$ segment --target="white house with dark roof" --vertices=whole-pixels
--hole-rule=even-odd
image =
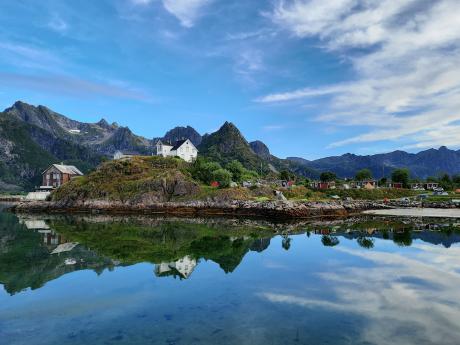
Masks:
[[[188,139],[184,139],[177,141],[173,144],[169,142],[158,140],[156,143],[156,155],[166,157],[179,157],[188,162],[192,162],[196,159],[198,155],[198,151],[192,142]]]
[[[173,262],[163,262],[155,266],[155,275],[159,276],[180,275],[178,276],[186,280],[193,272],[198,263],[197,260],[187,255],[184,257]]]

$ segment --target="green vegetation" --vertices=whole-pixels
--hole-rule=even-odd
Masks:
[[[141,202],[145,200],[167,201],[181,195],[192,195],[199,192],[198,183],[192,179],[189,170],[189,164],[178,158],[150,156],[146,157],[136,157],[130,160],[117,160],[103,163],[93,172],[88,175],[76,178],[62,186],[53,193],[53,200],[70,200],[100,199]]]
[[[342,198],[350,197],[357,200],[382,200],[386,198],[389,199],[395,199],[405,197],[411,197],[420,194],[420,192],[414,191],[407,189],[399,189],[381,188],[379,189],[373,189],[369,190],[365,189],[353,189],[343,190],[341,189],[329,190],[329,194],[334,194],[339,196]]]
[[[336,174],[332,172],[322,172],[320,176],[320,180],[323,182],[330,182],[336,180],[337,178]]]
[[[262,169],[263,173],[269,173],[268,165],[266,161],[265,161],[254,153],[246,140],[240,132],[232,123],[226,122],[217,132],[204,136],[202,142],[198,148],[201,155],[211,161],[218,162],[223,166],[225,166],[235,160],[240,162],[247,169],[260,172]]]
[[[249,226],[226,225],[224,233],[220,224],[205,224],[163,220],[144,223],[131,219],[127,222],[94,223],[82,221],[78,221],[71,223],[57,220],[52,223],[52,228],[72,240],[91,248],[101,256],[119,260],[124,264],[134,264],[140,262],[148,262],[157,263],[174,261],[187,256],[197,259],[203,258],[218,263],[225,272],[233,271],[256,240],[272,236],[272,230],[261,226]]]
[[[394,169],[391,176],[392,182],[401,183],[403,184],[404,188],[407,188],[409,185],[409,181],[410,173],[408,169],[404,168],[404,169]]]
[[[360,181],[372,179],[372,174],[371,170],[367,169],[362,169],[356,173],[356,180]]]

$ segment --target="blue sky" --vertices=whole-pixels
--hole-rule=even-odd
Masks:
[[[277,0],[255,1],[193,0],[56,0],[28,1],[7,0],[0,2],[0,108],[6,108],[16,100],[43,105],[80,121],[95,122],[102,117],[129,127],[136,133],[150,138],[160,136],[175,125],[191,125],[202,133],[215,131],[226,120],[234,122],[249,140],[262,139],[277,156],[300,156],[310,159],[349,152],[369,154],[399,149],[414,151],[446,145],[452,148],[460,148],[460,2],[456,0],[427,1],[423,0],[382,0],[377,2],[362,0]]]

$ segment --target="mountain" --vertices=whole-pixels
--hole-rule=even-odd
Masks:
[[[402,151],[394,151],[389,153],[372,155],[361,156],[348,153],[341,156],[333,156],[310,161],[297,157],[287,157],[288,160],[297,164],[314,169],[318,171],[332,171],[341,177],[353,177],[358,170],[366,168],[370,169],[376,178],[380,178],[384,176],[388,177],[395,168],[409,168],[413,177],[422,178],[426,178],[430,176],[436,176],[442,173],[447,173],[451,175],[460,173],[460,150],[454,151],[443,146],[438,149],[430,149],[416,153],[409,153]]]
[[[250,147],[253,151],[255,153],[261,158],[266,159],[270,157],[271,155],[269,150],[267,146],[262,142],[258,140],[254,141],[249,143]]]
[[[148,155],[152,153],[155,140],[136,135],[127,127],[122,127],[115,123],[109,124],[104,118],[95,123],[85,123],[73,120],[42,105],[34,106],[17,100],[11,107],[4,110],[0,115],[0,190],[12,191],[17,190],[29,190],[40,183],[42,171],[52,163],[61,162],[77,165],[83,172],[87,172],[99,164],[104,157],[112,157],[115,151],[119,150]],[[167,132],[162,139],[174,141],[185,137],[190,138],[195,145],[200,145],[202,136],[191,126],[177,127]]]
[[[176,127],[168,131],[162,138],[157,138],[163,140],[173,142],[184,139],[190,139],[191,142],[197,147],[201,144],[202,140],[202,136],[193,128],[189,126],[185,126],[187,127]]]
[[[81,171],[86,172],[99,164],[104,156],[112,156],[116,150],[128,150],[143,154],[150,154],[153,145],[153,141],[133,134],[127,127],[119,127],[116,123],[110,124],[103,119],[96,123],[82,123],[55,112],[44,106],[34,106],[19,101],[0,114],[0,190],[29,190],[40,183],[42,171],[52,163],[61,162],[77,165]]]
[[[201,155],[224,165],[233,160],[238,160],[247,168],[258,172],[269,173],[277,173],[283,170],[288,170],[307,177],[316,177],[320,175],[314,169],[283,159],[281,159],[271,154],[267,146],[262,141],[254,141],[249,143],[234,124],[226,121],[223,126],[217,131],[211,134],[204,135],[201,144],[198,148]]]
[[[18,101],[12,107],[5,109],[4,113],[10,117],[18,120],[28,125],[41,128],[54,137],[69,141],[88,148],[98,154],[110,156],[117,150],[127,150],[139,153],[147,153],[153,146],[153,141],[133,134],[127,127],[119,127],[116,123],[110,124],[103,118],[98,123],[84,123],[76,121],[53,111],[44,106],[34,106]]]
[[[261,169],[268,170],[268,165],[266,161],[260,157],[252,150],[250,145],[235,125],[229,122],[225,122],[219,130],[211,134],[206,134],[202,137],[202,141],[198,148],[200,155],[204,156],[212,160],[219,162],[224,165],[233,160],[238,160],[247,168],[253,170],[260,171]]]
[[[95,123],[85,123],[73,120],[44,106],[35,106],[19,101],[0,114],[0,190],[29,190],[40,183],[42,171],[52,163],[61,162],[77,165],[83,172],[87,172],[99,164],[104,157],[111,157],[116,150],[147,154],[152,154],[156,140],[136,135],[129,128],[110,123],[103,119]],[[424,178],[444,172],[451,174],[460,173],[460,150],[456,151],[444,147],[422,151],[416,154],[398,151],[383,154],[363,156],[348,154],[309,161],[298,157],[292,157],[281,159],[271,154],[267,146],[261,141],[248,142],[236,126],[228,121],[218,131],[202,136],[190,126],[172,128],[161,139],[173,141],[187,137],[199,148],[199,155],[219,162],[224,165],[233,160],[239,160],[246,168],[258,171],[277,173],[285,169],[310,178],[318,178],[321,171],[332,171],[341,177],[352,177],[359,169],[370,168],[377,179],[383,175],[389,176],[393,168],[406,167],[410,169],[414,177]]]

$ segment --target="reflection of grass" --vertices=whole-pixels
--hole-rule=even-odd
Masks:
[[[157,263],[165,261],[174,261],[187,255],[197,258],[202,257],[208,258],[218,262],[219,257],[226,257],[225,261],[241,260],[241,250],[236,251],[232,254],[229,250],[237,238],[245,238],[244,247],[246,252],[255,239],[272,235],[268,230],[262,227],[238,227],[216,228],[211,225],[190,223],[175,221],[164,221],[151,226],[128,223],[97,223],[77,222],[71,225],[67,223],[56,221],[52,225],[55,229],[73,241],[81,243],[102,255],[117,259],[126,264],[141,262],[150,262]],[[233,260],[228,258],[233,255],[237,255]],[[223,253],[219,248],[227,248]]]

